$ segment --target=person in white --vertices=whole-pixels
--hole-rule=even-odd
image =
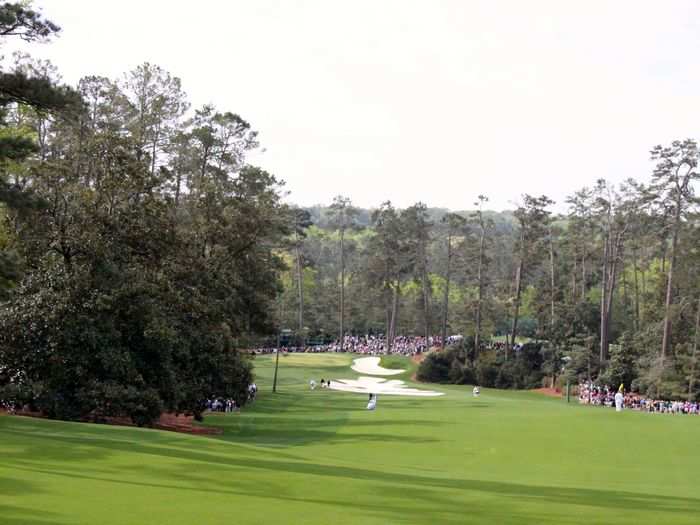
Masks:
[[[369,399],[367,407],[367,410],[374,410],[376,409],[377,399],[377,395],[375,394],[370,393],[369,395]]]
[[[315,380],[311,379],[309,382],[310,389],[313,390],[315,389],[316,385],[316,384]]]
[[[619,412],[623,410],[624,398],[624,394],[620,391],[619,391],[615,394],[614,399],[615,403],[616,411]]]
[[[473,389],[473,397],[479,397],[480,393],[480,390],[478,386],[475,386]]]

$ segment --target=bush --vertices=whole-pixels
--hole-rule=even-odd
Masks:
[[[484,351],[474,363],[467,361],[468,350],[462,347],[452,347],[442,352],[430,353],[418,368],[417,378],[422,381],[438,383],[465,384],[477,384],[486,387],[524,389],[536,388],[540,387],[543,376],[543,358],[540,344],[529,343],[522,346],[520,350],[512,354],[508,361],[504,361],[502,355],[492,351]]]
[[[163,410],[200,415],[204,408],[204,401],[211,396],[234,398],[240,407],[247,399],[246,390],[252,379],[251,365],[247,358],[233,349],[230,330],[225,323],[216,321],[215,312],[208,311],[206,301],[197,301],[167,286],[159,287],[132,272],[106,280],[91,281],[91,275],[84,269],[80,279],[65,272],[47,272],[37,280],[26,279],[14,294],[12,307],[0,310],[0,400],[17,406],[26,404],[52,418],[71,420],[129,417],[139,426],[154,422]]]
[[[453,355],[449,352],[435,352],[427,355],[427,357],[423,360],[419,366],[416,376],[419,381],[438,383],[445,383],[449,382],[450,371],[453,359]]]
[[[496,353],[492,351],[488,352],[482,352],[476,362],[475,367],[476,383],[484,386],[495,386],[499,370],[497,363]]]

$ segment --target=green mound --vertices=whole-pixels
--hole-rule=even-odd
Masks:
[[[366,399],[361,395],[307,388],[309,379],[358,377],[349,368],[352,355],[292,355],[281,358],[277,395],[270,394],[274,357],[257,357],[259,400],[241,414],[211,415],[205,423],[225,428],[225,434],[214,439],[147,430],[0,416],[0,521],[3,525],[118,524],[278,524],[539,523],[565,524],[618,523],[696,524],[700,515],[700,458],[694,452],[700,430],[700,418],[643,414],[569,405],[531,393],[483,390],[480,399],[471,398],[470,387],[436,387],[448,394],[440,398],[403,398],[383,396],[375,413],[364,409]]]

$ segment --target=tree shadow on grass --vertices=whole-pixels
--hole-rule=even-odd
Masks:
[[[700,499],[696,498],[649,494],[611,490],[529,485],[506,482],[448,478],[367,469],[363,468],[332,465],[301,460],[295,461],[264,457],[257,450],[232,449],[226,455],[197,450],[186,450],[136,442],[99,440],[93,442],[102,446],[109,452],[118,451],[169,458],[183,461],[241,469],[255,469],[306,476],[316,476],[373,482],[399,486],[412,485],[428,490],[443,490],[473,491],[527,499],[536,499],[546,502],[560,504],[589,505],[621,510],[631,508],[648,511],[679,512],[693,512],[700,516]],[[9,466],[14,464],[16,468],[27,468],[47,460],[46,455],[23,455],[21,459],[6,458]],[[347,437],[362,443],[372,439],[386,440],[386,435],[356,434]],[[64,436],[55,436],[61,443],[72,444],[74,439]],[[397,441],[405,442],[405,438],[397,437]],[[60,475],[77,475],[64,472]],[[62,455],[53,459],[63,460]]]
[[[56,521],[58,515],[53,513],[28,509],[15,505],[0,504],[0,522],[3,525],[57,525],[62,522]],[[34,483],[22,479],[18,479],[3,475],[0,479],[0,498],[6,501],[10,498],[30,494],[34,497],[40,497],[44,491]]]
[[[466,523],[468,517],[500,522],[518,522],[527,517],[527,521],[560,523],[588,521],[585,516],[570,516],[569,511],[572,505],[610,512],[620,522],[629,511],[667,513],[692,519],[700,513],[700,499],[611,490],[529,485],[517,483],[464,479],[451,479],[320,464],[244,458],[219,459],[215,468],[237,467],[236,476],[203,477],[189,466],[176,466],[159,473],[166,479],[175,479],[195,486],[128,480],[102,475],[93,476],[78,472],[48,470],[27,466],[18,466],[19,469],[72,478],[199,493],[247,496],[294,502],[300,502],[358,510],[384,518],[389,522],[416,522],[416,517],[435,516],[438,523]],[[239,475],[248,469],[273,470],[276,479],[289,483],[302,483],[309,476],[329,477],[328,483],[341,483],[347,497],[341,499],[336,492],[328,497],[318,494],[300,496],[273,489],[269,484],[243,483]],[[372,492],[368,492],[367,484],[360,486],[348,484],[356,481],[369,482]],[[490,501],[480,506],[481,495],[489,496]],[[299,479],[279,477],[285,474],[299,475]],[[536,505],[528,508],[529,502]]]
[[[367,432],[337,433],[337,427],[326,430],[318,430],[327,427],[321,420],[316,425],[310,424],[302,428],[297,424],[287,426],[282,423],[275,424],[272,420],[262,425],[251,422],[226,440],[201,438],[204,442],[203,448],[209,448],[210,441],[217,443],[228,443],[236,448],[220,451],[224,454],[228,453],[245,454],[245,445],[284,447],[300,446],[315,442],[344,443],[401,443],[426,444],[438,442],[438,438],[402,436],[391,433]],[[149,454],[163,454],[171,457],[188,458],[192,453],[193,440],[179,442],[176,446],[162,446],[139,440],[112,439],[104,436],[94,436],[86,441],[83,437],[66,435],[51,435],[51,444],[39,443],[35,445],[31,440],[27,440],[28,445],[22,453],[23,457],[41,458],[47,461],[55,460],[76,462],[85,459],[95,460],[112,451],[120,451]],[[11,430],[7,433],[21,438],[24,433],[20,430]],[[198,452],[206,457],[217,457],[217,455]],[[259,455],[259,450],[255,450],[254,454]],[[193,460],[199,460],[196,455]]]
[[[441,523],[464,523],[466,496],[470,515],[475,515],[480,499],[497,499],[503,505],[486,505],[481,511],[485,520],[497,515],[504,522],[516,519],[516,514],[557,505],[562,509],[581,506],[623,515],[632,511],[667,513],[692,522],[700,513],[700,499],[614,490],[532,485],[499,481],[451,478],[413,473],[405,469],[379,470],[314,462],[278,452],[266,457],[256,447],[219,445],[206,440],[206,450],[190,448],[197,440],[159,439],[111,439],[113,432],[91,436],[87,442],[82,435],[51,434],[47,439],[37,441],[36,429],[9,429],[21,441],[24,433],[30,448],[3,458],[4,465],[11,469],[24,470],[49,475],[193,492],[252,496],[359,509],[364,513],[383,517],[389,522],[415,522],[415,511],[422,510],[424,516],[439,513]],[[321,494],[302,497],[282,491],[271,493],[269,484],[245,483],[246,474],[256,472],[252,479],[268,478],[303,484],[313,476],[328,485],[339,484],[346,488],[340,497],[330,490],[328,498]],[[106,472],[100,460],[119,452],[140,454],[144,475],[136,479],[123,479],[121,467]],[[28,510],[25,516],[15,508],[12,524],[40,525],[54,523],[51,516],[35,517]],[[373,439],[387,441],[387,434],[362,433],[341,437],[366,444]],[[174,479],[193,486],[141,481],[154,473],[165,479]],[[166,467],[156,467],[160,462],[149,461],[148,456],[170,459],[174,462]],[[361,501],[353,490],[367,491],[369,487],[382,497],[370,493]],[[546,515],[533,517],[527,521],[545,522],[554,515],[551,510]],[[11,490],[16,480],[3,479],[0,489]],[[89,459],[96,468],[88,470],[82,459]],[[333,435],[327,436],[312,435],[311,439],[334,439]],[[18,490],[35,492],[32,487],[18,485]],[[268,418],[270,434],[274,420]],[[406,438],[395,437],[395,441],[406,442]],[[166,438],[162,434],[152,433],[157,437]],[[140,433],[137,437],[142,438],[148,433]],[[570,521],[560,518],[559,523]]]
[[[356,442],[369,443],[437,443],[438,438],[427,436],[403,436],[397,431],[402,425],[411,423],[392,420],[373,421],[340,417],[324,417],[282,416],[276,417],[253,415],[239,419],[231,425],[224,424],[220,425],[224,430],[224,434],[214,439],[236,443],[246,443],[260,446],[285,444],[290,447],[320,442],[337,443],[352,443]],[[436,426],[441,423],[416,421],[415,425],[429,425]]]
[[[226,414],[210,414],[205,419],[205,424],[222,428],[225,433],[212,439],[240,443],[247,443],[259,446],[298,446],[318,442],[352,442],[362,440],[369,442],[433,443],[439,440],[429,437],[397,436],[395,432],[391,432],[390,427],[425,426],[435,427],[445,423],[429,419],[414,418],[410,420],[388,417],[396,405],[391,405],[381,417],[362,417],[367,413],[365,396],[356,396],[344,398],[334,396],[332,392],[306,393],[281,394],[272,400],[257,401],[253,407],[240,413]],[[353,430],[364,427],[369,431],[357,433]],[[387,432],[376,432],[381,428],[388,428]],[[340,432],[341,428],[349,432]]]
[[[70,522],[59,520],[59,515],[55,513],[26,508],[14,505],[10,505],[0,504],[0,522],[3,525],[68,525]]]
[[[0,496],[6,497],[26,494],[29,493],[37,493],[39,491],[34,484],[23,480],[2,476],[0,479]]]

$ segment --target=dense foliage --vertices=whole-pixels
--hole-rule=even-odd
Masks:
[[[4,220],[0,235],[0,287],[7,301],[0,303],[0,399],[65,419],[129,416],[139,424],[151,423],[163,410],[201,414],[207,397],[220,396],[244,403],[251,378],[251,363],[235,349],[246,334],[270,331],[268,309],[278,290],[277,276],[283,263],[277,252],[289,232],[288,210],[280,203],[279,184],[275,177],[245,163],[246,152],[257,146],[256,132],[238,115],[206,106],[191,113],[179,80],[156,66],[145,63],[119,81],[94,76],[82,79],[76,89],[63,86],[54,67],[17,53],[12,71],[0,76],[0,102],[2,106],[0,198]],[[32,11],[31,28],[19,5],[0,7],[0,23],[27,25],[23,39],[34,31],[43,38],[58,28]]]
[[[651,151],[656,167],[648,184],[630,179],[617,186],[601,180],[572,194],[566,203],[569,212],[555,216],[550,198],[525,195],[515,212],[494,213],[485,209],[488,199],[480,195],[473,211],[453,212],[430,208],[420,203],[401,211],[387,202],[376,210],[355,209],[346,198],[335,199],[353,212],[341,239],[335,206],[308,208],[312,224],[295,247],[302,255],[289,261],[291,269],[282,276],[285,287],[278,309],[279,326],[293,328],[298,335],[311,342],[338,337],[338,333],[386,333],[390,342],[395,335],[464,334],[472,348],[460,362],[483,385],[528,386],[544,382],[549,386],[559,381],[600,380],[617,387],[620,382],[649,394],[696,399],[700,393],[697,377],[700,306],[698,202],[694,192],[699,154],[695,141],[685,139]],[[450,355],[426,363],[426,377],[462,382],[456,371],[448,380],[445,371],[458,367]],[[528,354],[522,367],[522,353],[512,351],[517,343],[536,341],[537,356]],[[303,305],[305,323],[300,326],[292,321],[299,319],[301,289],[305,298]]]
[[[417,372],[417,378],[422,381],[442,383],[465,384],[477,384],[485,387],[527,389],[540,387],[544,378],[543,361],[543,345],[539,343],[526,343],[506,361],[504,353],[500,353],[492,350],[482,351],[477,359],[470,358],[470,352],[465,352],[464,347],[450,347],[444,351],[431,353],[422,361]]]

